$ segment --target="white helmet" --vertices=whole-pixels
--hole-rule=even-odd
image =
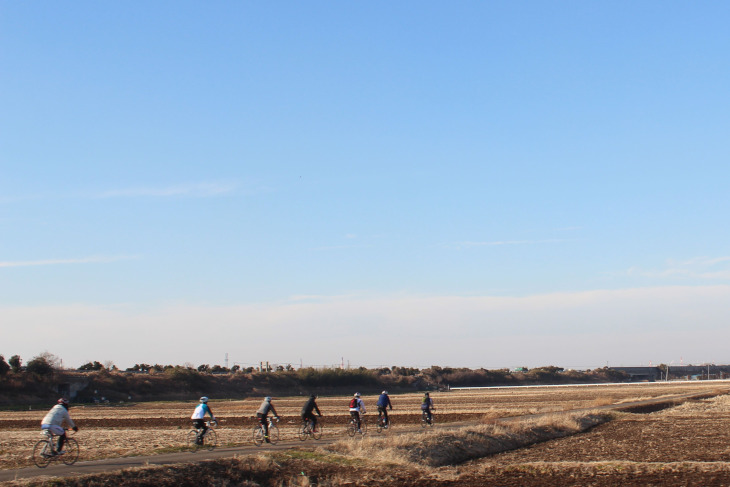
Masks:
[[[272,398],[270,396],[266,396],[268,397],[265,397],[264,401],[267,402],[271,402]]]
[[[361,397],[361,394],[358,392],[357,391],[354,395],[354,397]]]
[[[200,398],[200,402],[203,403],[207,403],[209,399],[207,396],[204,396]]]
[[[382,393],[383,394],[387,395],[389,393],[385,390],[383,390]]]

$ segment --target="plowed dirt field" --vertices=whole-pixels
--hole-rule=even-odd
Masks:
[[[601,425],[586,433],[560,439],[497,455],[470,463],[466,468],[464,480],[492,482],[496,485],[540,485],[643,486],[658,485],[730,486],[730,396],[724,395],[716,398],[692,402],[649,414],[624,414],[612,422]]]

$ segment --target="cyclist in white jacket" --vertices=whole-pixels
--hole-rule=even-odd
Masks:
[[[57,403],[46,415],[42,420],[41,429],[50,431],[54,435],[58,435],[58,440],[56,454],[64,454],[63,447],[66,437],[66,426],[71,428],[75,431],[79,430],[71,418],[68,411],[69,405],[68,399],[60,398]]]
[[[204,420],[206,413],[210,415],[212,421],[217,422],[216,418],[207,403],[208,403],[209,398],[205,396],[200,398],[200,404],[195,409],[191,417],[194,428],[203,430],[196,439],[196,444],[203,445],[203,438],[207,432],[208,428]]]
[[[358,432],[362,433],[361,426],[361,417],[360,413],[365,414],[366,412],[365,406],[362,400],[359,392],[357,392],[351,400],[349,404],[349,410],[352,417],[356,419],[357,423]]]

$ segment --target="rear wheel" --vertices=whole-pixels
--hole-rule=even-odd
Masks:
[[[348,436],[353,437],[354,437],[357,432],[357,423],[355,419],[351,420],[347,427],[346,431]]]
[[[193,430],[190,430],[187,436],[187,446],[190,451],[195,452],[201,447],[199,446],[197,442],[198,432],[196,429],[191,429]]]
[[[79,456],[80,449],[77,441],[73,438],[66,438],[63,449],[65,453],[61,458],[62,462],[67,465],[73,465],[77,460]]]
[[[308,435],[309,435],[310,429],[309,424],[305,422],[301,426],[299,430],[298,435],[300,441],[304,441],[306,440]]]
[[[321,439],[322,435],[322,430],[323,426],[321,422],[319,422],[314,428],[312,432],[312,437],[316,440],[317,440]]]
[[[204,442],[204,447],[210,450],[214,450],[217,445],[217,435],[215,431],[210,427],[203,438]]]
[[[383,431],[384,423],[384,418],[380,417],[378,417],[376,421],[376,431],[377,433],[381,433]]]
[[[40,468],[44,468],[48,466],[48,465],[52,459],[52,454],[50,448],[49,440],[43,439],[45,440],[39,440],[35,445],[33,451],[33,460],[36,466]]]
[[[256,426],[253,430],[253,441],[256,446],[261,446],[261,445],[264,441],[264,435],[263,428],[260,426]]]

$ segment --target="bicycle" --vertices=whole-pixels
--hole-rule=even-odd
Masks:
[[[191,452],[195,452],[199,449],[205,448],[212,451],[217,445],[217,435],[214,428],[219,424],[215,421],[210,420],[205,423],[208,428],[204,434],[202,434],[203,429],[204,428],[194,428],[189,431],[187,437],[187,444]],[[202,437],[202,443],[197,442]]]
[[[425,427],[430,426],[432,427],[434,423],[433,412],[429,413],[425,410],[423,410],[422,413],[421,424],[422,428],[427,428]]]
[[[321,439],[322,435],[322,428],[323,428],[321,420],[317,424],[315,430],[315,426],[311,419],[306,419],[302,424],[299,430],[299,439],[304,442],[308,437],[312,437],[313,439],[317,440]]]
[[[274,423],[279,421],[279,417],[267,417],[266,420],[268,424],[268,442],[273,445],[279,441],[279,427]],[[266,439],[263,422],[259,419],[259,424],[254,427],[253,432],[253,443],[257,446],[261,446]]]
[[[353,437],[358,433],[365,436],[367,429],[367,424],[364,418],[364,413],[362,413],[360,420],[361,425],[358,431],[358,422],[356,418],[352,417],[347,426],[346,431],[348,436]]]
[[[379,415],[379,416],[376,422],[376,429],[377,433],[381,433],[383,430],[387,430],[391,428],[392,424],[392,418],[388,415],[387,421],[387,423],[384,415]]]
[[[61,460],[65,465],[73,465],[77,460],[79,456],[79,446],[77,441],[67,435],[62,452],[57,452],[55,446],[58,435],[54,435],[48,430],[42,430],[41,434],[45,437],[37,442],[34,447],[32,457],[36,466],[40,468],[45,468],[53,461]]]

